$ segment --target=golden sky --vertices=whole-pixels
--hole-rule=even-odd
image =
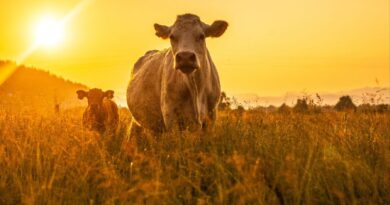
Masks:
[[[306,0],[284,1],[249,0],[125,0],[86,0],[84,7],[65,24],[63,41],[53,47],[39,47],[22,63],[44,69],[68,79],[94,87],[116,90],[118,94],[124,94],[134,62],[148,50],[168,47],[170,42],[157,38],[154,34],[153,23],[172,25],[177,14],[192,13],[199,15],[204,22],[208,23],[220,19],[228,21],[230,26],[222,37],[215,39],[208,39],[207,44],[220,75],[222,88],[229,93],[254,93],[264,96],[282,95],[288,91],[336,91],[377,85],[376,78],[380,86],[390,86],[390,43],[389,39],[390,7],[388,0]],[[38,21],[45,15],[60,20],[79,4],[80,0],[37,0],[31,1],[23,0],[0,0],[0,59],[15,60],[34,43],[34,30]]]

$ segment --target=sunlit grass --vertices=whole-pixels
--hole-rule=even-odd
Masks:
[[[31,113],[8,113],[0,110],[0,204],[144,204],[333,204],[388,204],[390,187],[389,162],[390,128],[389,113],[352,113],[336,112],[305,114],[293,113],[266,113],[258,111],[246,111],[242,113],[222,112],[215,128],[212,132],[204,134],[184,132],[173,132],[156,137],[146,133],[141,144],[123,144],[130,118],[127,110],[120,110],[121,124],[115,136],[100,136],[83,130],[81,126],[82,109],[63,112],[59,115],[49,115],[43,116]]]

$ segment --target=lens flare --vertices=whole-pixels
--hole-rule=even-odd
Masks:
[[[54,19],[45,17],[37,25],[35,33],[36,43],[36,44],[50,47],[58,45],[63,39],[64,35],[64,26],[62,22],[54,20]]]

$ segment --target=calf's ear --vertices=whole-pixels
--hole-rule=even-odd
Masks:
[[[104,96],[108,99],[112,99],[114,96],[114,91],[112,90],[107,90],[106,92],[105,90],[105,95]]]
[[[162,25],[156,23],[155,25],[154,23],[154,28],[156,32],[155,34],[159,37],[165,39],[169,37],[170,31],[170,27]]]
[[[209,37],[219,37],[224,33],[228,26],[228,23],[226,21],[218,20],[216,21],[214,21],[212,25],[206,26],[205,31],[206,36]]]
[[[79,90],[76,92],[78,96],[78,99],[82,100],[84,97],[87,97],[87,92],[83,90]]]

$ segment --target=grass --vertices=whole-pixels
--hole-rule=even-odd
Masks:
[[[83,130],[81,126],[82,110],[76,109],[63,112],[59,115],[46,115],[0,111],[0,204],[390,204],[390,113],[354,113],[344,112],[308,113],[267,113],[258,111],[232,112],[222,112],[213,131],[205,134],[184,132],[172,132],[156,137],[146,133],[141,144],[123,143],[130,119],[128,110],[120,109],[120,126],[115,136],[102,136]]]

